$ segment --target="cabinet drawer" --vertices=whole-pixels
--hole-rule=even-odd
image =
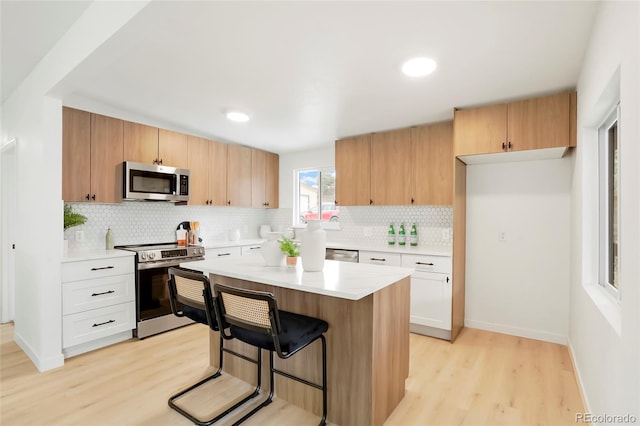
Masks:
[[[134,256],[123,257],[100,259],[75,262],[62,263],[62,282],[68,282],[120,275],[134,273]]]
[[[106,277],[89,280],[77,281],[65,283],[62,286],[63,315],[67,315],[135,300],[135,274],[127,274],[110,277]]]
[[[450,256],[436,256],[420,255],[402,254],[402,267],[413,268],[418,272],[428,272],[443,273],[447,274],[452,272],[452,261]]]
[[[242,256],[251,255],[256,255],[254,254],[260,255],[261,253],[261,245],[253,245],[249,246],[242,246],[241,252]]]
[[[401,255],[397,253],[377,252],[363,251],[359,251],[359,263],[377,264],[381,265],[394,266],[401,266]]]
[[[212,248],[205,248],[205,259],[212,259],[224,257],[232,257],[241,256],[241,246],[232,246],[234,247]]]
[[[136,321],[135,301],[125,303],[74,314],[63,316],[63,347],[66,348],[129,330],[135,329]]]

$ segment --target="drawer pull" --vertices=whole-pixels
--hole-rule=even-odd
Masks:
[[[434,264],[429,262],[429,263],[422,262],[416,261],[418,262],[414,262],[418,265],[434,266]]]
[[[108,269],[112,269],[115,267],[113,266],[107,266],[105,267],[91,268],[91,271],[95,271]]]
[[[386,258],[375,258],[371,257],[370,260],[373,261],[380,261],[385,262],[386,260]]]
[[[228,256],[232,254],[230,253],[220,253],[216,255],[219,257],[224,256]]]
[[[115,293],[115,291],[113,290],[108,290],[108,291],[97,293],[92,293],[91,297],[96,296],[108,294]]]
[[[116,321],[114,320],[110,320],[105,322],[99,323],[95,323],[91,326],[93,327],[96,327],[108,324],[113,323]]]
[[[259,247],[251,247],[248,249],[253,250],[258,250],[261,248]]]

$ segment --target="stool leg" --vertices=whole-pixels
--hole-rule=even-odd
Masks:
[[[245,421],[261,409],[265,407],[271,403],[274,393],[274,368],[273,351],[269,351],[269,368],[270,390],[267,399],[253,409],[232,425],[235,426],[239,425]]]

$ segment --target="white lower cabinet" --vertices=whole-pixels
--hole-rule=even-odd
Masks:
[[[359,263],[374,264],[390,266],[401,266],[401,254],[397,253],[378,252],[366,251],[361,250],[359,253]]]
[[[416,269],[411,279],[410,331],[446,339],[450,339],[451,325],[452,293],[451,257],[402,254],[402,266]]]
[[[232,246],[230,247],[206,248],[205,251],[205,259],[210,259],[228,257],[236,257],[241,256],[241,246]]]
[[[254,245],[242,246],[241,250],[241,254],[242,256],[253,255],[261,255],[261,244],[258,244]]]
[[[123,257],[112,257],[62,263],[62,344],[65,357],[73,356],[111,344],[131,338],[136,325],[134,256],[127,255]]]

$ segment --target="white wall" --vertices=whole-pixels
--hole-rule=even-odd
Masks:
[[[570,175],[571,159],[556,159],[467,166],[467,242],[465,326],[565,344],[567,340],[569,308]],[[499,233],[504,233],[505,241],[499,241]]]
[[[15,340],[41,371],[63,365],[61,346],[61,267],[63,231],[62,226],[61,176],[62,144],[62,101],[46,95],[55,85],[89,54],[146,5],[146,2],[94,2],[21,84],[2,105],[2,144],[13,138],[17,138],[18,197],[17,201],[18,217],[14,225],[19,231],[16,236],[15,267],[16,286],[15,297]]]
[[[629,413],[640,419],[640,212],[638,204],[640,181],[639,123],[640,119],[640,33],[640,2],[601,2],[589,46],[578,83],[578,141],[572,187],[571,298],[569,343],[576,367],[578,378],[590,412],[600,415],[623,415]],[[602,112],[601,99],[606,105],[609,95],[602,95],[619,68],[620,74],[619,86],[621,113],[619,140],[621,185],[620,204],[621,213],[620,268],[621,303],[617,305],[606,298],[597,286],[597,243],[596,190],[593,185],[593,177],[596,172],[595,129],[598,125],[598,114]]]

